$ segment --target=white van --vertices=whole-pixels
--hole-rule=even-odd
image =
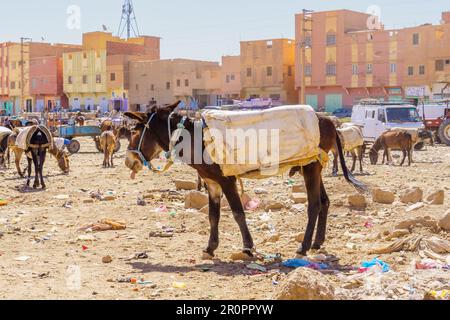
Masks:
[[[353,123],[362,127],[365,141],[369,142],[373,142],[381,136],[385,132],[393,128],[410,128],[424,129],[423,121],[420,117],[417,109],[414,105],[386,102],[361,102],[361,103],[353,107],[352,122]]]

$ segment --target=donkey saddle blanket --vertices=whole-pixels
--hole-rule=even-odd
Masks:
[[[31,142],[33,136],[40,128],[40,132],[37,134],[43,134],[44,136],[42,140],[40,140],[45,142],[39,146],[45,148],[52,148],[53,146],[52,134],[47,127],[40,125],[33,126],[27,127],[20,131],[17,137],[16,142],[16,146],[22,150],[26,150],[29,148],[38,147],[37,145],[33,145]]]
[[[285,171],[282,167],[299,165],[303,166],[320,160],[324,153],[319,147],[320,139],[319,121],[313,109],[309,106],[295,105],[297,106],[283,106],[261,111],[233,111],[211,110],[206,111],[202,114],[207,126],[204,130],[204,141],[207,153],[212,161],[221,166],[224,176],[237,176],[247,178],[262,178],[281,174]]]
[[[4,138],[5,137],[11,135],[13,133],[9,128],[3,127],[0,126],[0,140],[1,142]]]

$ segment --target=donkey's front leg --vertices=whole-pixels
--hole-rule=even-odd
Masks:
[[[220,214],[221,204],[222,190],[219,184],[211,180],[205,180],[208,186],[209,198],[209,210],[210,232],[210,236],[208,246],[204,253],[203,258],[210,259],[214,257],[214,253],[219,245],[219,230]]]
[[[238,190],[236,183],[236,178],[227,178],[221,185],[223,191],[228,201],[233,213],[234,218],[238,225],[240,229],[242,235],[244,248],[243,251],[246,254],[251,257],[253,256],[254,243],[247,224],[244,210]]]

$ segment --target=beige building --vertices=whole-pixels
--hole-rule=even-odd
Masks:
[[[245,98],[270,98],[276,102],[283,104],[294,104],[298,103],[298,94],[295,88],[295,41],[288,39],[272,39],[268,40],[252,41],[241,42],[241,76],[242,88],[241,95]]]
[[[153,104],[162,105],[172,103],[176,100],[181,100],[189,102],[191,97],[199,101],[200,107],[211,105],[216,105],[221,93],[221,69],[219,63],[184,59],[176,59],[172,60],[138,60],[130,62],[130,104],[132,110],[144,111],[148,106]]]
[[[241,60],[240,56],[223,56],[222,59],[221,73],[221,77],[222,87],[221,85],[222,93],[222,99],[223,103],[231,103],[233,99],[239,99],[241,95],[241,91],[242,87],[241,82]]]

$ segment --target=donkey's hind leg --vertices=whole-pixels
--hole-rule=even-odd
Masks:
[[[37,149],[32,149],[31,153],[32,157],[32,160],[34,164],[35,174],[35,178],[34,182],[33,187],[35,190],[40,185],[39,180],[39,158],[39,154],[38,156],[39,150]]]
[[[321,208],[319,214],[318,225],[315,240],[312,248],[317,250],[321,248],[325,241],[326,237],[326,233],[328,214],[329,209],[330,205],[330,201],[323,183],[323,181],[321,178],[320,194],[321,204]]]
[[[31,174],[32,166],[31,168],[32,163],[32,159],[27,156],[26,155],[27,163],[27,168],[26,168],[28,176],[27,177],[27,184],[28,188],[30,186]]]
[[[42,189],[46,189],[46,187],[43,176],[43,169],[46,157],[46,152],[47,152],[45,148],[40,148],[39,151],[39,173]]]
[[[307,166],[305,166],[303,170],[308,199],[308,221],[305,235],[304,240],[301,247],[298,249],[297,253],[301,255],[306,255],[311,248],[312,241],[314,232],[317,222],[319,214],[321,210],[321,176],[322,168],[318,161]]]

